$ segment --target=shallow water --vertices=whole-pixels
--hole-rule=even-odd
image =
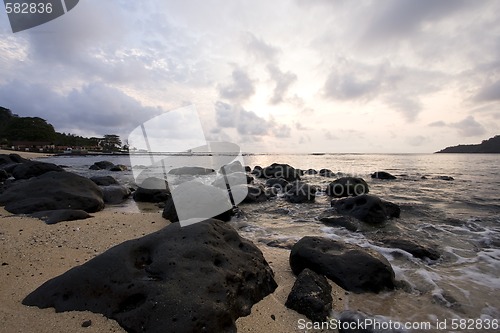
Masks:
[[[411,155],[404,154],[388,155],[346,154],[316,155],[244,155],[244,163],[253,167],[259,165],[264,167],[274,162],[285,163],[301,169],[318,169],[327,168],[340,175],[350,175],[362,177],[368,182],[371,193],[401,205],[401,218],[388,221],[383,228],[366,227],[362,232],[351,232],[342,228],[330,227],[318,221],[318,216],[329,207],[330,198],[322,192],[318,192],[315,203],[306,204],[290,204],[280,197],[264,203],[239,205],[245,214],[231,222],[239,231],[241,235],[256,242],[268,242],[272,240],[289,241],[297,240],[306,235],[316,235],[340,240],[376,250],[386,257],[394,268],[400,287],[397,291],[378,294],[359,294],[348,293],[336,302],[346,309],[360,310],[373,315],[382,315],[388,319],[404,322],[430,322],[436,331],[436,322],[447,320],[447,331],[487,331],[478,327],[478,323],[500,318],[500,202],[498,192],[500,184],[500,155],[435,154]],[[50,157],[46,161],[69,166],[68,170],[87,176],[111,174],[123,184],[134,184],[132,172],[91,171],[87,168],[97,160],[109,160],[116,164],[130,165],[128,158],[123,156],[105,156],[101,157]],[[440,259],[434,262],[416,259],[404,251],[379,246],[374,239],[386,235],[413,239],[425,244],[435,245],[442,255]],[[396,181],[372,180],[369,175],[376,171],[387,171],[397,176]],[[460,318],[478,320],[466,329],[452,329],[451,320]],[[324,187],[333,179],[307,175],[302,178],[307,183]],[[141,209],[131,200],[124,205],[108,208],[120,210],[136,210]],[[453,182],[433,178],[444,175],[454,177]],[[143,165],[148,165],[148,160],[145,156]]]

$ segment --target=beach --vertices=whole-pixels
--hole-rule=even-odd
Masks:
[[[156,213],[129,213],[105,211],[94,213],[92,218],[78,221],[64,222],[53,225],[47,225],[39,219],[15,216],[0,208],[0,255],[1,259],[0,276],[2,283],[0,294],[0,320],[2,324],[1,332],[46,333],[83,331],[82,324],[90,319],[92,323],[84,332],[126,332],[114,320],[110,320],[99,314],[76,311],[57,313],[52,308],[43,309],[21,305],[23,298],[47,280],[57,276],[74,267],[82,264],[111,247],[129,239],[137,238],[156,231],[170,223]],[[252,307],[251,315],[237,319],[238,332],[290,332],[297,331],[298,319],[308,320],[307,318],[285,307],[284,304],[295,279],[288,263],[289,250],[273,248],[260,244],[260,248],[274,272],[278,287],[276,291]],[[339,293],[338,286],[334,293]]]
[[[300,328],[299,323],[307,323],[309,319],[284,305],[296,279],[289,262],[290,250],[278,246],[294,243],[305,236],[319,236],[357,245],[381,253],[394,268],[398,285],[397,290],[378,293],[349,293],[328,280],[332,288],[332,315],[336,316],[344,310],[359,311],[394,321],[432,323],[453,318],[473,318],[483,320],[498,318],[500,305],[495,297],[499,239],[498,206],[494,201],[497,178],[486,172],[497,160],[491,156],[483,156],[484,171],[472,171],[467,156],[333,155],[320,156],[263,155],[247,157],[247,165],[264,165],[277,160],[307,168],[331,167],[338,178],[340,170],[367,179],[371,192],[401,205],[401,217],[387,221],[381,228],[365,227],[355,232],[323,223],[317,219],[329,206],[330,197],[319,191],[314,202],[296,204],[288,202],[281,196],[262,202],[240,204],[243,215],[228,222],[242,237],[250,240],[260,249],[273,271],[277,289],[252,307],[251,314],[236,321],[237,332],[324,332]],[[130,197],[123,204],[106,205],[105,209],[91,214],[91,218],[48,225],[40,220],[21,215],[15,216],[0,207],[0,277],[3,283],[0,293],[0,318],[3,332],[63,332],[85,330],[89,332],[126,332],[114,320],[86,311],[55,312],[53,308],[43,309],[22,305],[22,300],[45,282],[83,264],[114,246],[155,232],[171,224],[161,215],[161,209],[151,204],[137,204]],[[89,177],[96,175],[113,175],[122,185],[133,186],[131,170],[118,172],[88,170],[100,157],[66,157],[47,156],[38,160],[67,166],[65,170]],[[435,245],[440,255],[438,260],[422,260],[396,248],[383,246],[377,241],[378,234],[413,240],[418,243]],[[398,179],[390,181],[370,179],[369,173],[390,164]],[[333,178],[305,174],[302,180],[324,188]],[[123,157],[107,157],[116,164],[126,163]],[[439,179],[443,175],[455,176],[455,180],[449,181]],[[479,194],[471,198],[467,192],[475,189]],[[22,153],[25,158],[42,156]]]

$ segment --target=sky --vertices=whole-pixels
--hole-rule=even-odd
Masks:
[[[500,1],[424,0],[388,0],[370,1],[326,0],[180,1],[82,0],[75,8],[59,18],[29,30],[12,33],[5,10],[0,10],[0,105],[22,116],[38,116],[53,124],[57,131],[87,136],[120,135],[124,141],[134,129],[156,116],[190,105],[197,109],[206,140],[234,142],[247,152],[305,153],[312,152],[343,153],[431,153],[450,145],[477,143],[500,133]],[[184,125],[174,122],[163,125],[165,133],[181,132]]]

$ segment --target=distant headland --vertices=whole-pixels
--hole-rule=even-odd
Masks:
[[[479,144],[461,145],[448,147],[435,153],[500,153],[500,135],[497,135],[489,139],[483,141]]]

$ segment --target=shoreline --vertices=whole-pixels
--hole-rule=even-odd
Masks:
[[[49,225],[35,218],[14,215],[0,208],[0,222],[2,226],[0,233],[0,277],[3,283],[0,293],[0,319],[5,332],[47,333],[77,331],[85,321],[91,320],[91,326],[86,328],[87,332],[125,332],[116,321],[88,311],[75,311],[56,313],[53,308],[43,309],[26,306],[21,303],[26,296],[45,282],[89,260],[110,248],[121,243],[157,231],[170,223],[157,213],[135,213],[106,210],[91,214],[92,218]],[[289,250],[268,247],[259,242],[255,243],[263,253],[274,272],[278,287],[276,291],[254,305],[249,316],[240,318],[235,322],[239,332],[288,332],[299,331],[297,325],[299,319],[310,320],[296,312],[285,307],[284,304],[295,280],[288,262]],[[339,288],[332,284],[334,300],[338,298]],[[334,301],[334,307],[339,304]]]
[[[22,151],[8,150],[0,149],[0,154],[7,154],[5,155],[13,154],[17,154],[23,158],[30,159],[34,159],[46,157],[54,156],[54,154],[47,153],[27,152]]]

